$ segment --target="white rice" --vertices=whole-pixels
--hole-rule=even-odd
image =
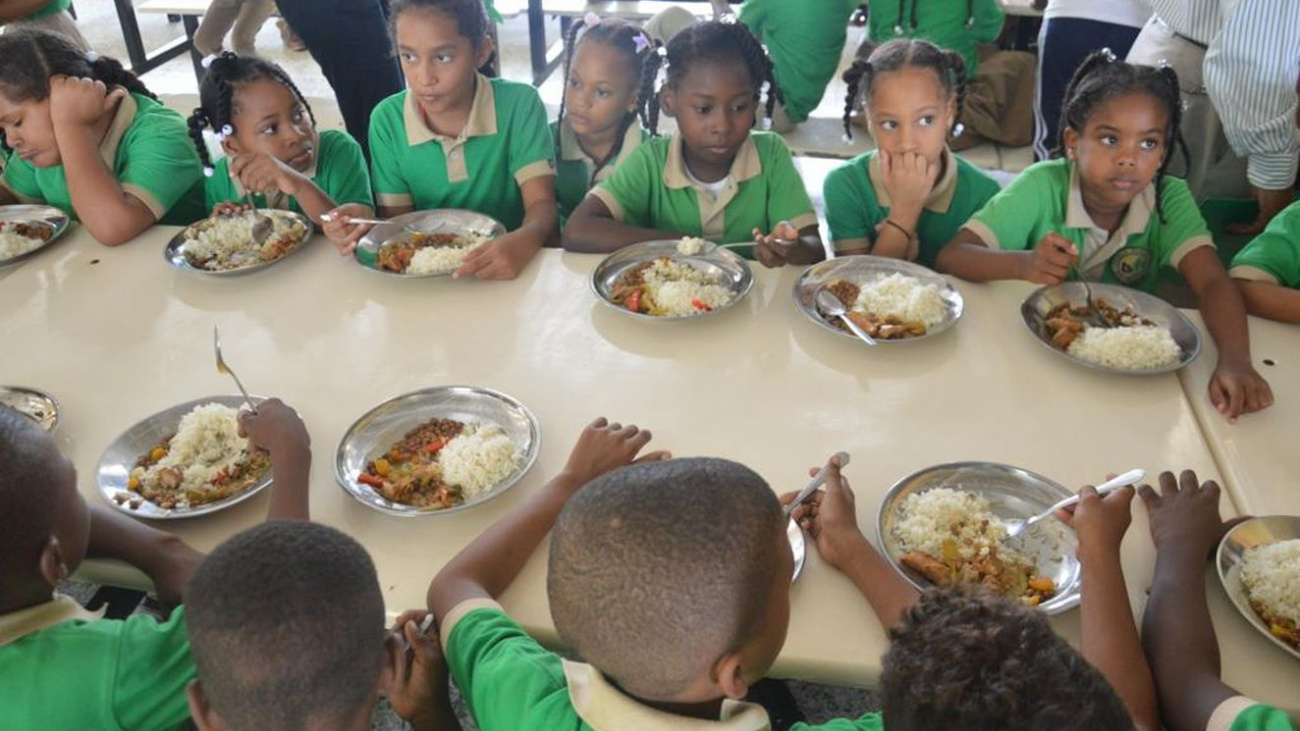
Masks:
[[[720,275],[699,270],[686,264],[664,258],[656,260],[644,273],[643,278],[651,300],[661,315],[673,316],[702,314],[702,310],[696,307],[694,302],[698,301],[710,309],[714,309],[727,305],[735,294],[723,284]]]
[[[187,241],[185,250],[189,258],[205,262],[204,269],[215,270],[237,268],[260,260],[263,247],[268,250],[286,235],[301,239],[307,233],[300,221],[288,216],[267,214],[274,226],[261,247],[252,240],[253,215],[248,213],[234,215],[213,217],[195,226],[197,230]]]
[[[42,238],[24,236],[12,230],[0,229],[0,261],[7,260],[29,252],[38,248],[45,243]]]
[[[181,419],[176,435],[171,439],[168,452],[161,460],[146,469],[137,467],[132,473],[144,486],[157,486],[159,471],[168,468],[178,468],[182,473],[181,491],[205,492],[212,489],[211,480],[223,470],[230,468],[246,457],[248,441],[238,435],[237,410],[219,403],[198,405]]]
[[[1245,554],[1242,561],[1240,577],[1250,599],[1276,616],[1288,619],[1300,626],[1300,539],[1291,539],[1249,549]]]
[[[1149,370],[1164,367],[1178,362],[1183,353],[1167,327],[1147,325],[1103,328],[1086,327],[1068,347],[1067,352],[1075,357],[1104,366],[1127,370]]]
[[[467,245],[459,246],[427,246],[417,250],[412,256],[405,273],[411,275],[426,275],[447,274],[453,272],[462,265],[465,257],[470,251],[487,242],[491,238],[478,235],[464,235]]]
[[[1026,563],[1016,553],[1000,545],[1006,536],[1006,525],[992,513],[989,502],[982,496],[957,489],[937,488],[908,496],[901,506],[901,518],[893,529],[906,551],[919,551],[940,559],[944,558],[945,542],[954,545],[959,555],[966,559],[988,555],[992,547],[997,546],[999,555],[1006,560]]]
[[[914,277],[899,273],[893,273],[860,286],[859,296],[853,309],[866,313],[871,313],[879,317],[894,316],[905,322],[916,322],[924,324],[927,329],[941,325],[947,317],[947,306],[936,284],[924,284]]]
[[[511,475],[523,460],[514,444],[499,425],[493,424],[467,424],[460,434],[448,442],[438,454],[438,462],[445,480],[448,484],[460,487],[466,500],[472,499],[493,487]]]
[[[692,256],[702,253],[708,246],[710,242],[702,238],[694,237],[683,237],[677,245],[677,251],[683,255]]]

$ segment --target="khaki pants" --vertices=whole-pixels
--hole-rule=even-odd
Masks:
[[[66,10],[39,18],[19,21],[11,23],[7,27],[16,29],[21,27],[34,28],[60,33],[71,40],[86,51],[91,50],[88,43],[77,27],[76,22]]]
[[[975,75],[970,81],[960,120],[964,128],[963,135],[950,139],[950,147],[956,151],[968,149],[984,141],[990,141],[1013,147],[1027,146],[1033,142],[1036,57],[1030,53],[1017,51],[999,51],[983,58]]]
[[[195,49],[204,57],[221,52],[225,35],[233,29],[231,43],[234,52],[240,55],[256,55],[255,39],[258,32],[267,19],[276,11],[275,0],[212,0],[194,36]]]

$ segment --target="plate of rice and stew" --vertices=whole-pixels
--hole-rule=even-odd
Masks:
[[[335,479],[346,492],[366,506],[385,513],[405,517],[458,512],[490,500],[511,488],[529,471],[538,454],[541,433],[537,419],[523,404],[511,397],[490,389],[464,386],[446,386],[415,391],[385,401],[361,417],[347,430],[336,451]]]
[[[1199,331],[1185,315],[1173,306],[1149,294],[1117,285],[1089,282],[1093,301],[1107,327],[1100,326],[1088,307],[1084,285],[1079,282],[1066,282],[1059,285],[1041,288],[1030,294],[1020,306],[1023,323],[1041,344],[1076,363],[1104,372],[1133,375],[1154,375],[1174,372],[1191,363],[1199,354],[1201,346]]]
[[[505,226],[491,217],[472,211],[452,209],[438,209],[410,213],[395,217],[387,223],[376,226],[360,239],[354,253],[355,260],[364,267],[387,275],[414,278],[448,276],[462,266],[465,257],[470,251],[506,233]]]
[[[931,586],[979,586],[1050,614],[1058,614],[1079,605],[1081,570],[1076,555],[1077,538],[1070,528],[1056,519],[1042,520],[1014,539],[1006,540],[1006,521],[1031,517],[1074,493],[1041,475],[1016,467],[988,462],[962,462],[934,466],[909,475],[892,486],[882,502],[877,525],[878,545],[900,574],[921,591]]]
[[[295,212],[271,209],[259,209],[223,215],[213,216],[190,225],[173,237],[164,250],[164,258],[172,265],[180,269],[215,276],[240,275],[264,268],[276,263],[298,250],[311,236],[313,225],[308,217]],[[254,228],[262,219],[270,222],[264,234],[255,238]]]
[[[864,255],[831,259],[808,268],[796,281],[793,292],[796,305],[813,323],[826,330],[850,339],[857,339],[839,317],[830,316],[817,306],[816,297],[825,288],[845,306],[847,317],[882,344],[918,341],[937,335],[954,326],[963,313],[964,303],[960,294],[945,278],[922,266],[902,260]]]
[[[0,205],[0,266],[14,264],[30,257],[57,241],[68,229],[70,221],[68,215],[54,207],[42,205]]]
[[[180,404],[143,419],[126,430],[105,449],[96,469],[96,483],[107,504],[129,515],[152,519],[179,519],[211,513],[245,501],[271,484],[271,460],[266,453],[253,448],[246,438],[239,436],[238,413],[245,400],[240,395],[207,397]]]
[[[644,320],[667,321],[692,319],[725,311],[743,299],[753,287],[754,279],[752,271],[745,260],[733,252],[700,239],[686,238],[678,240],[648,241],[625,247],[603,259],[592,274],[591,286],[599,300],[621,313]]]
[[[1253,517],[1236,525],[1225,535],[1219,546],[1215,562],[1220,580],[1226,592],[1244,619],[1275,644],[1296,659],[1300,661],[1300,517],[1288,516]]]

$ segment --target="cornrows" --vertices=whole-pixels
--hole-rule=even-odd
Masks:
[[[864,58],[858,57],[842,76],[848,86],[843,117],[843,126],[847,137],[852,138],[851,117],[860,95],[864,108],[869,107],[875,79],[882,74],[908,67],[927,68],[935,72],[945,92],[957,98],[952,133],[958,130],[968,87],[968,76],[964,57],[955,51],[943,49],[928,41],[919,39],[896,39],[887,42],[874,49]]]
[[[1175,71],[1166,65],[1159,68],[1132,64],[1118,60],[1108,48],[1091,53],[1076,71],[1067,87],[1062,106],[1057,148],[1053,152],[1054,157],[1065,156],[1065,131],[1070,128],[1081,134],[1089,118],[1098,107],[1111,99],[1136,93],[1145,94],[1164,107],[1167,113],[1166,148],[1162,162],[1155,179],[1156,211],[1162,223],[1166,222],[1161,204],[1161,188],[1171,159],[1174,146],[1178,146],[1186,162],[1189,158],[1187,146],[1181,134],[1182,105],[1179,80]]]
[[[188,119],[189,132],[205,169],[211,169],[213,164],[203,137],[204,129],[209,128],[220,135],[227,127],[233,132],[234,96],[239,85],[258,80],[267,79],[278,82],[290,90],[307,111],[313,127],[317,124],[311,107],[299,89],[281,67],[273,63],[252,56],[242,57],[230,52],[224,52],[212,60],[200,88],[200,106],[196,108]]]
[[[776,82],[772,63],[764,47],[743,24],[737,22],[710,21],[696,23],[675,36],[666,47],[666,86],[675,87],[686,75],[693,64],[738,60],[747,67],[754,85],[754,100],[761,101],[763,86],[767,85],[767,96],[764,108],[767,118],[771,118],[776,104],[783,101],[783,96]],[[650,132],[656,136],[660,110],[658,94],[649,94],[645,100],[643,119]]]

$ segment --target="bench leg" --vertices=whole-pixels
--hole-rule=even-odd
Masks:
[[[189,47],[189,51],[197,81],[201,85],[206,72],[202,64],[203,58],[194,43],[194,36],[198,28],[200,16],[192,15],[185,15],[182,19],[185,32]]]
[[[114,0],[128,55],[132,68],[137,70],[143,68],[147,60],[142,38],[131,0]]]

